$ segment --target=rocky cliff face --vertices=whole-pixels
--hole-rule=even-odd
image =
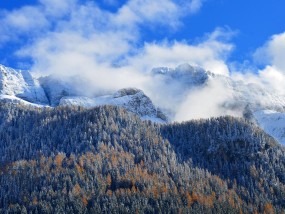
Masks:
[[[7,98],[10,97],[17,97],[21,99],[25,100],[29,102],[41,104],[47,104],[48,102],[45,92],[41,86],[38,80],[32,76],[30,72],[26,71],[16,70],[9,68],[0,65],[0,95]]]

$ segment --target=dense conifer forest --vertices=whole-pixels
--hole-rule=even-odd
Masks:
[[[121,108],[108,106],[86,109],[78,107],[37,108],[5,103],[0,103],[0,213],[285,213],[285,149],[256,126],[245,120],[231,117],[224,117],[161,125],[145,121]]]

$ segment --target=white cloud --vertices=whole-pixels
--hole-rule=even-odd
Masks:
[[[194,61],[199,61],[198,57],[203,57],[208,60],[209,68],[213,65],[223,67],[223,65],[216,60],[210,61],[214,56],[213,50],[207,50],[207,47],[196,48],[183,43],[177,42],[173,45],[147,44],[142,48],[136,48],[140,39],[140,25],[150,25],[154,27],[161,24],[171,28],[177,26],[181,17],[185,15],[185,10],[184,5],[190,1],[185,1],[159,0],[155,1],[147,0],[130,0],[115,13],[111,13],[100,8],[93,2],[80,3],[75,0],[64,0],[59,2],[52,0],[40,0],[40,4],[29,8],[42,15],[37,21],[42,25],[33,23],[34,19],[24,8],[15,11],[6,16],[19,22],[24,22],[16,17],[20,16],[31,21],[27,24],[20,26],[28,30],[32,26],[38,29],[44,28],[44,32],[36,37],[32,37],[32,42],[27,44],[17,51],[18,56],[31,57],[35,63],[34,68],[51,73],[59,72],[66,73],[61,69],[48,69],[55,64],[59,64],[59,59],[62,59],[63,55],[68,53],[85,57],[100,64],[109,64],[109,68],[114,64],[122,64],[128,61],[124,60],[133,58],[135,62],[143,53],[145,61],[140,60],[141,67],[133,66],[136,63],[127,62],[132,67],[141,71],[143,67],[147,69],[166,60],[170,60],[175,67],[182,60],[178,60],[178,52],[182,51],[186,54],[194,54],[188,52],[197,51],[198,56],[192,57]],[[157,56],[157,61],[151,66],[148,58],[153,56],[152,52],[159,48],[163,51],[168,48],[168,56]],[[4,25],[11,27],[14,24],[10,21]],[[187,57],[183,57],[182,61],[189,61]],[[173,51],[177,56],[171,56]],[[62,54],[62,58],[57,56]],[[60,13],[62,17],[58,17]]]
[[[284,58],[285,54],[285,32],[280,34],[273,35],[267,43],[262,47],[257,50],[254,55],[254,59],[260,64],[265,65],[264,69],[259,70],[259,76],[265,87],[271,88],[277,91],[281,94],[285,95],[285,89],[284,85],[285,79],[285,62]]]
[[[117,63],[126,63],[125,58],[133,54],[137,55],[141,50],[136,48],[140,36],[139,31],[140,25],[150,23],[154,26],[157,25],[168,25],[172,22],[171,27],[177,24],[183,13],[183,9],[173,1],[130,0],[115,13],[112,13],[101,9],[94,3],[90,2],[83,4],[76,3],[76,1],[70,1],[55,2],[52,0],[40,0],[41,4],[32,8],[41,11],[43,17],[50,18],[52,27],[47,27],[46,32],[29,43],[16,52],[18,56],[27,57],[31,57],[34,62],[33,71],[47,74],[51,73],[61,76],[70,77],[68,76],[79,75],[90,82],[84,85],[90,87],[90,91],[102,90],[104,91],[118,89],[122,87],[134,86],[143,88],[143,82],[149,78],[142,73],[136,72],[144,70],[129,63],[120,68],[113,65]],[[29,17],[29,14],[24,13],[20,10],[16,10],[20,14]],[[59,18],[59,14],[66,14],[63,18]],[[72,2],[71,6],[66,3]]]
[[[202,5],[201,0],[194,0],[190,1],[186,0],[181,0],[177,1],[173,0],[130,0],[120,9],[115,17],[115,23],[122,25],[130,25],[128,26],[139,24],[146,24],[150,25],[156,23],[162,24],[174,28],[178,27],[180,24],[180,18],[186,15],[196,13],[200,9]]]
[[[2,16],[0,17],[0,21],[1,25],[0,26],[1,35],[0,39],[0,43],[2,43],[13,40],[20,40],[19,35],[29,35],[29,34],[35,37],[36,36],[41,33],[42,33],[42,29],[46,28],[50,25],[48,21],[42,12],[40,8],[36,7],[28,6],[26,6],[19,9],[15,10],[11,12],[6,11],[2,11]]]
[[[139,54],[129,58],[128,60],[129,64],[130,64],[138,70],[143,68],[143,71],[151,70],[151,68],[156,67],[164,66],[169,67],[175,67],[179,64],[188,63],[192,65],[202,67],[214,73],[218,74],[229,75],[229,71],[228,67],[225,62],[225,60],[233,48],[233,44],[218,41],[216,36],[214,37],[219,29],[216,29],[213,33],[208,35],[204,40],[197,44],[193,45],[186,42],[170,42],[166,41],[158,43],[146,43],[139,53]]]
[[[223,109],[224,102],[233,98],[232,91],[222,82],[217,79],[213,80],[210,79],[207,86],[194,90],[189,93],[186,98],[181,104],[179,108],[177,109],[175,117],[175,121],[185,121],[191,119],[196,119],[214,117],[225,115],[241,116],[238,112],[224,108]]]
[[[268,64],[273,65],[279,69],[284,73],[285,73],[285,62],[284,58],[285,54],[285,31],[284,33],[275,35],[273,35],[267,43],[262,47],[257,50],[254,55],[256,61],[263,64]]]
[[[203,0],[194,0],[190,2],[189,5],[189,10],[193,13],[197,12],[198,11],[199,11],[202,6],[203,2]]]
[[[284,87],[285,79],[285,75],[284,70],[280,70],[279,68],[274,66],[269,65],[264,68],[264,69],[259,71],[260,78],[264,84],[266,86],[264,87],[270,88],[282,95],[285,95],[285,85]]]
[[[45,31],[45,33],[59,31],[65,29],[67,24],[69,28],[73,26],[75,30],[83,31],[85,28],[85,33],[90,33],[89,29],[99,27],[104,29],[96,29],[100,31],[109,27],[115,35],[119,31],[127,31],[130,35],[135,34],[139,39],[139,27],[142,25],[155,29],[155,25],[162,25],[167,28],[175,28],[180,25],[180,18],[197,11],[201,5],[198,0],[177,0],[129,0],[124,4],[115,12],[109,12],[98,7],[95,1],[63,0],[59,1],[55,0],[39,0],[37,4],[31,6],[27,6],[11,11],[0,10],[1,34],[0,39],[4,42],[13,40],[28,33],[32,38],[40,32]],[[111,0],[103,0],[109,4],[117,4],[117,1]],[[192,5],[191,7],[196,9],[187,10],[186,5]]]
[[[49,16],[56,17],[56,18],[65,16],[68,13],[75,7],[78,1],[76,0],[59,0],[61,1],[55,0],[39,0],[43,7],[44,13]]]
[[[27,32],[31,30],[31,29],[40,28],[47,26],[48,23],[44,16],[40,13],[42,12],[36,8],[32,7],[25,7],[18,11],[14,11],[11,13],[7,14],[7,15],[4,20],[7,24],[13,28],[13,30],[17,30]]]

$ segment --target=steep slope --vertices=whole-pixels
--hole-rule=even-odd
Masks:
[[[43,104],[48,104],[48,101],[44,91],[39,83],[37,79],[36,79],[27,71],[16,70],[9,68],[0,65],[0,93],[2,97],[2,98],[9,99],[13,99],[16,97],[32,103]]]
[[[0,104],[0,183],[0,211],[19,212],[67,212],[72,213],[95,212],[108,212],[177,213],[234,213],[273,212],[280,213],[284,209],[285,179],[285,150],[276,144],[274,140],[252,124],[240,119],[225,117],[208,120],[193,121],[181,124],[158,125],[142,121],[136,116],[122,109],[109,106],[86,109],[80,107],[36,108],[7,104]]]

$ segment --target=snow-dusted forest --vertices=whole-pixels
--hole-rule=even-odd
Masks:
[[[165,124],[156,124],[149,121],[143,121],[137,116],[119,107],[105,106],[88,109],[76,107],[40,108],[1,102],[0,108],[0,183],[0,211],[7,211],[13,213],[108,213],[112,212],[129,213],[192,213],[233,213],[274,212],[281,213],[285,208],[285,149],[272,138],[255,125],[245,120],[231,117],[222,117],[205,120],[196,120],[183,123]]]

